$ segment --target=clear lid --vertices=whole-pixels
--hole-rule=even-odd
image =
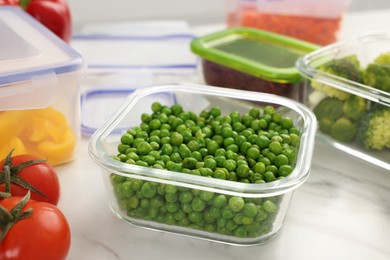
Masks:
[[[281,82],[294,83],[300,81],[301,77],[295,67],[296,60],[300,57],[320,47],[311,43],[274,33],[252,28],[232,28],[203,36],[192,41],[191,46],[192,51],[201,57],[212,62],[243,72],[256,77],[275,82]]]
[[[93,34],[78,34],[73,37],[71,44],[74,48],[82,54],[86,61],[89,68],[132,69],[136,69],[147,68],[156,71],[160,71],[176,69],[190,69],[194,70],[196,67],[196,58],[191,52],[188,47],[189,43],[195,37],[190,34],[149,35],[127,35]]]
[[[21,9],[17,7],[5,6],[0,6],[0,33],[1,37],[0,46],[0,111],[9,110],[42,108],[51,104],[53,99],[58,94],[58,75],[63,75],[77,77],[83,68],[83,61],[82,57],[54,34],[36,20]]]

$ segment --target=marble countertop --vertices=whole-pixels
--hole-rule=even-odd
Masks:
[[[62,190],[62,196],[58,205],[68,219],[72,234],[72,243],[68,259],[73,260],[128,259],[211,259],[215,260],[238,259],[371,259],[379,260],[390,258],[390,172],[345,154],[320,142],[316,142],[313,158],[311,174],[307,181],[295,191],[283,227],[277,236],[265,244],[256,246],[242,247],[228,245],[187,237],[148,230],[132,226],[114,216],[109,208],[104,188],[101,169],[90,159],[87,148],[88,138],[84,137],[81,142],[80,152],[75,160],[57,168]],[[352,37],[368,31],[381,30],[390,30],[384,26],[390,24],[390,10],[347,14],[341,33],[342,37]],[[193,28],[197,32],[203,32],[214,27]],[[380,22],[381,26],[375,24]]]

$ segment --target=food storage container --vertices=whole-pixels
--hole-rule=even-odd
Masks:
[[[322,45],[330,44],[337,40],[337,34],[341,26],[342,19],[350,4],[351,0],[332,0],[328,1],[306,0],[280,0],[276,1],[272,0],[225,0],[226,10],[226,23],[228,27],[232,27],[241,26],[257,28],[278,33]]]
[[[390,170],[390,134],[389,130],[390,124],[390,35],[385,33],[369,34],[353,39],[346,40],[326,46],[300,58],[297,63],[297,69],[306,79],[308,94],[305,103],[313,110],[317,117],[319,125],[318,138],[331,146],[371,163]]]
[[[19,8],[13,7],[0,7],[0,32],[2,36],[0,55],[0,157],[3,158],[14,148],[13,155],[28,153],[46,159],[53,165],[64,163],[72,159],[77,149],[77,145],[80,138],[80,108],[79,79],[84,69],[83,60],[80,55],[25,12]]]
[[[196,39],[192,41],[191,46],[192,51],[200,57],[201,63],[200,67],[205,82],[209,85],[254,91],[270,93],[288,97],[300,101],[303,94],[302,92],[301,77],[295,67],[296,59],[318,48],[320,46],[281,35],[251,28],[234,28],[213,33]]]
[[[91,157],[102,169],[104,184],[110,208],[117,217],[133,225],[149,229],[237,245],[249,245],[263,243],[275,236],[282,227],[294,190],[304,183],[310,172],[316,125],[315,117],[309,108],[298,102],[277,95],[201,85],[183,84],[157,85],[137,90],[131,94],[119,110],[92,135],[89,142],[89,152]],[[248,128],[256,129],[255,123],[244,130],[238,120],[237,113],[251,121],[260,118],[268,118],[273,136],[281,134],[285,141],[283,151],[275,152],[282,157],[281,153],[288,155],[291,160],[291,171],[282,173],[286,166],[278,165],[276,157],[260,140],[265,132],[260,130],[257,135]],[[237,150],[231,140],[242,141],[240,150],[247,150],[246,157]],[[256,149],[263,148],[262,155],[252,156],[246,147]],[[118,132],[123,121],[128,123],[132,119],[132,128]],[[228,159],[237,160],[237,170],[225,163]],[[283,129],[276,126],[283,118],[290,122]],[[252,171],[242,171],[246,166],[245,159],[251,167],[255,165]],[[247,146],[250,139],[253,143],[259,135],[259,143]],[[217,133],[220,128],[219,137],[210,131],[211,124]],[[235,134],[226,125],[234,124]],[[220,140],[220,149],[216,149],[216,140]],[[187,147],[191,147],[191,155],[187,154]],[[269,179],[260,174],[275,176]],[[168,112],[171,116],[171,122],[166,118]],[[206,118],[216,120],[209,124]],[[248,142],[243,141],[244,136],[248,136]],[[226,124],[215,122],[223,119]],[[279,140],[280,135],[271,140]],[[273,113],[267,114],[270,108]],[[296,146],[292,147],[294,141]]]

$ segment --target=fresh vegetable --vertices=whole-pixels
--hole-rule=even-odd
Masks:
[[[366,149],[381,150],[386,148],[390,148],[390,108],[385,106],[376,105],[367,112],[361,119],[359,123],[357,135],[357,141]]]
[[[29,192],[24,198],[20,197],[12,197],[0,200],[0,255],[0,259],[57,259],[59,260],[66,259],[70,248],[71,236],[69,224],[61,211],[55,206],[49,203],[29,200]]]
[[[357,127],[355,123],[354,123],[349,119],[345,117],[340,117],[342,118],[337,119],[332,125],[330,129],[330,135],[335,139],[342,142],[348,142],[346,143],[353,141],[355,137]]]
[[[367,67],[364,74],[364,83],[367,85],[390,93],[390,64],[378,64],[372,63],[367,66]]]
[[[388,64],[389,66],[390,62],[390,52],[385,52],[381,54],[374,59],[373,63],[378,64],[384,65]]]
[[[0,5],[12,5],[19,6],[45,26],[62,39],[66,42],[70,42],[72,31],[72,23],[70,9],[66,0],[0,0]]]
[[[29,189],[32,192],[31,197],[33,200],[47,202],[57,206],[60,195],[60,184],[56,173],[53,167],[48,163],[46,161],[34,156],[26,155],[12,156],[12,150],[5,159],[0,162],[0,191],[12,193],[12,196],[24,196]],[[11,183],[6,183],[8,179]],[[7,185],[11,185],[8,188]]]
[[[357,120],[361,118],[366,112],[367,108],[367,102],[364,98],[354,95],[352,95],[344,102],[343,107],[343,112],[345,116],[352,120]]]
[[[2,133],[0,137],[0,157],[6,157],[10,150],[14,148],[14,155],[29,154],[42,158],[47,158],[50,165],[56,165],[65,162],[70,159],[73,155],[76,143],[75,136],[64,115],[60,112],[50,107],[41,109],[27,110],[4,111],[0,113],[0,132]]]
[[[122,135],[115,159],[125,163],[173,171],[223,180],[259,184],[275,181],[286,177],[293,171],[300,141],[300,131],[295,127],[292,119],[281,115],[273,106],[267,106],[262,109],[254,107],[244,114],[234,111],[224,116],[218,107],[202,110],[199,115],[185,110],[178,104],[168,107],[156,102],[152,104],[152,113],[141,115],[142,124],[132,128]],[[120,208],[126,212],[128,216],[168,224],[198,229],[238,237],[255,237],[263,235],[271,231],[273,222],[279,211],[279,205],[283,196],[250,199],[241,197],[142,180],[111,173],[111,183]]]
[[[352,55],[339,59],[334,59],[320,66],[317,70],[327,73],[347,79],[355,82],[362,83],[363,81],[363,76],[358,59],[357,59],[356,55]],[[323,92],[329,96],[329,97],[333,97],[337,98],[341,100],[345,100],[349,98],[351,94],[328,85],[319,81],[318,78],[314,77],[311,83],[313,89]]]
[[[327,118],[331,120],[332,122],[336,120],[342,116],[343,114],[343,110],[344,102],[336,98],[328,97],[326,98],[325,98],[319,103],[317,105],[313,110],[314,114],[316,115],[317,119],[321,120],[323,118]]]

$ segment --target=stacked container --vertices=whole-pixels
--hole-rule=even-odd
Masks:
[[[24,154],[30,154],[45,159],[50,163],[55,165],[67,162],[74,157],[80,137],[80,103],[79,80],[84,68],[83,60],[80,55],[42,25],[22,10],[15,7],[0,7],[0,34],[2,35],[0,57],[0,130],[1,134],[0,141],[0,157],[3,158],[14,148],[13,155]]]

